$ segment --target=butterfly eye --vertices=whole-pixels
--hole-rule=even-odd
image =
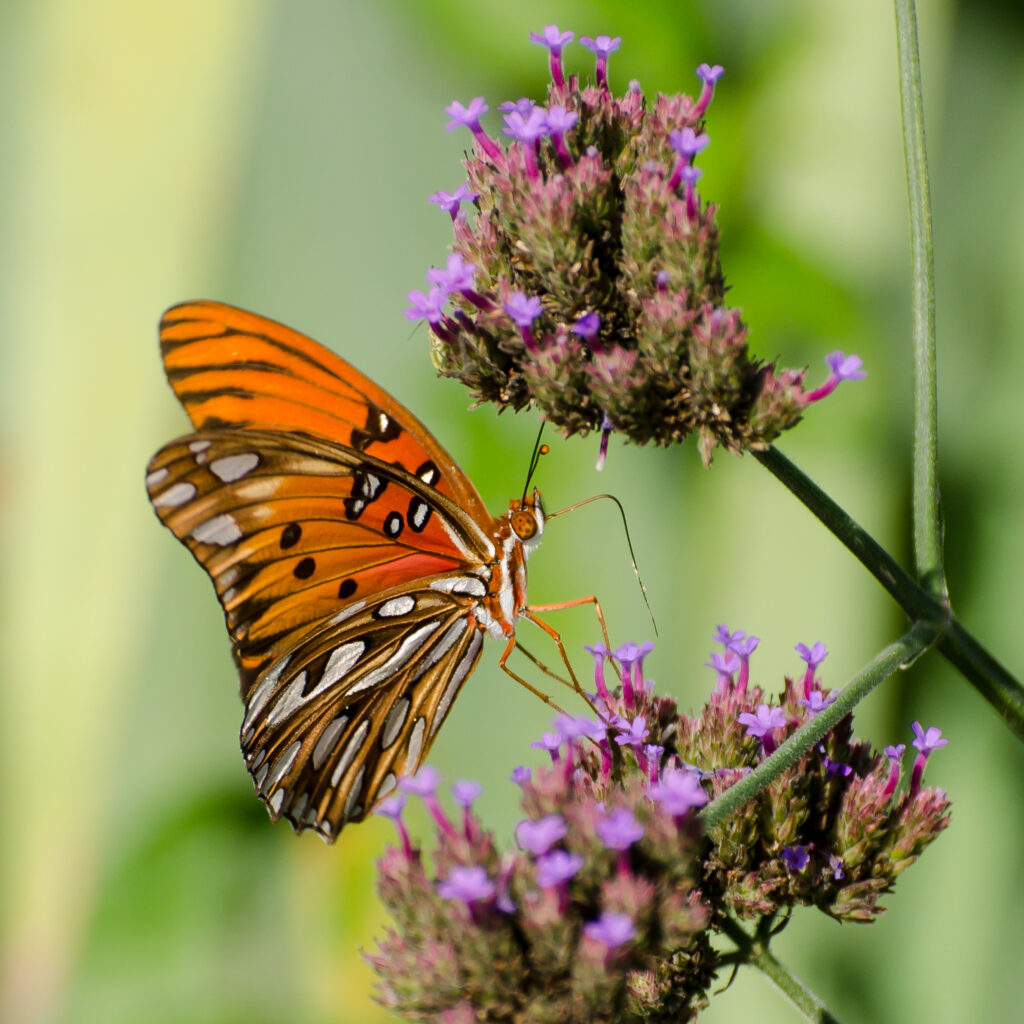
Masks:
[[[520,540],[527,541],[536,536],[539,531],[539,525],[537,519],[532,511],[527,509],[518,509],[511,512],[510,517],[510,523],[514,532]]]

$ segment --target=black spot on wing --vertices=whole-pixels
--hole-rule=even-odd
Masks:
[[[339,587],[338,598],[345,599],[352,596],[357,589],[357,582],[353,579],[349,578],[342,581]]]
[[[400,536],[404,528],[404,523],[403,516],[398,511],[393,511],[388,514],[383,525],[384,533],[389,537],[395,539]]]
[[[287,549],[293,547],[300,540],[302,532],[301,526],[297,523],[289,523],[282,531],[280,542],[281,549]]]
[[[314,558],[307,556],[300,560],[295,566],[293,570],[294,576],[299,579],[308,579],[315,572],[315,562]]]
[[[419,497],[413,497],[410,501],[407,516],[407,521],[411,530],[418,533],[423,531],[430,519],[432,510],[428,504]]]
[[[402,432],[400,425],[390,416],[372,403],[368,403],[366,426],[362,429],[353,429],[351,436],[351,447],[359,451],[364,451],[370,445],[374,443],[391,441],[400,436]]]

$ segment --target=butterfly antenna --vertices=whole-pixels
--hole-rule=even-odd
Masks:
[[[522,499],[522,503],[525,504],[526,497],[530,483],[539,463],[540,458],[544,455],[548,453],[549,449],[547,445],[541,445],[541,438],[545,424],[542,420],[531,456]]]
[[[615,503],[619,510],[623,525],[631,560],[634,575],[638,583],[654,629],[655,635],[659,634],[654,614],[649,601],[645,585],[640,575],[631,539],[626,516],[624,509],[618,498],[610,494],[600,494],[583,500],[566,507],[556,512],[547,514],[545,518],[550,519],[579,508],[592,502],[602,499],[608,499]]]

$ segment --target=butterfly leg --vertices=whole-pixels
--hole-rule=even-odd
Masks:
[[[517,645],[515,636],[511,635],[505,650],[500,658],[498,663],[500,668],[517,682],[560,714],[566,712],[548,696],[536,688],[515,672],[506,664],[508,658]]]
[[[587,604],[593,604],[605,645],[610,652],[611,644],[602,608],[598,599],[593,594],[585,597],[563,602],[540,605],[530,605],[525,612],[540,612],[559,611]],[[547,627],[542,626],[546,631],[551,632]]]
[[[525,656],[542,672],[566,687],[574,689],[570,681],[552,670],[538,658],[523,646],[517,639],[516,648]]]

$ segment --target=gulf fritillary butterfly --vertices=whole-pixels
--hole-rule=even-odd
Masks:
[[[527,615],[560,641],[526,606],[526,557],[539,541],[546,521],[538,490],[511,503],[507,514],[491,518],[474,486],[422,423],[355,368],[306,336],[260,316],[218,302],[196,301],[170,307],[160,323],[160,342],[166,375],[196,430],[162,448],[148,464],[147,487],[154,510],[209,574],[225,612],[245,710],[240,736],[244,759],[272,819],[287,818],[296,830],[312,829],[331,842],[345,823],[361,820],[402,775],[415,772],[481,653],[483,633],[508,640],[499,665],[520,680],[504,663],[515,645],[515,618]]]

